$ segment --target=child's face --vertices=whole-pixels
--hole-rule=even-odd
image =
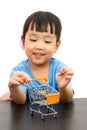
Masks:
[[[50,28],[48,26],[48,32],[38,32],[34,29],[35,30],[31,30],[31,28],[29,28],[25,36],[25,39],[22,39],[23,43],[23,46],[25,50],[25,52],[27,56],[30,60],[30,64],[31,63],[35,65],[43,65],[50,62],[49,61],[49,60],[57,50],[60,43],[60,40],[57,44],[56,41],[56,36],[55,34],[51,34],[50,32]]]

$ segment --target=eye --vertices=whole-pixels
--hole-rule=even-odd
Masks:
[[[45,43],[51,43],[51,41],[45,41]]]
[[[36,42],[36,39],[28,39],[32,42]]]

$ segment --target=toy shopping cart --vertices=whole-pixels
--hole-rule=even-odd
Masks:
[[[30,102],[31,103],[30,108],[31,115],[33,116],[34,112],[41,114],[42,121],[43,119],[44,121],[44,117],[50,115],[54,115],[54,118],[56,118],[58,113],[53,107],[53,104],[59,103],[60,99],[60,93],[49,85],[50,84],[43,84],[45,85],[41,85],[33,87],[29,87],[28,90]],[[45,107],[45,111],[44,109]]]

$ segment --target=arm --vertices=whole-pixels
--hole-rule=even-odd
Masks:
[[[19,85],[24,83],[24,79],[27,79],[29,81],[30,78],[29,75],[28,75],[24,72],[20,72],[18,71],[14,73],[12,77],[9,81],[8,85],[12,99],[15,103],[20,104],[24,104],[26,101],[26,93],[25,93],[21,90],[19,86],[21,86]]]
[[[60,87],[60,91],[61,99],[64,103],[68,103],[72,101],[73,97],[73,92],[68,86],[62,89]]]
[[[10,93],[8,92],[4,93],[0,98],[0,100],[8,101],[11,100],[10,95]]]
[[[66,66],[62,68],[59,73],[56,74],[56,78],[59,88],[60,92],[60,96],[61,100],[65,103],[70,103],[68,102],[72,101],[73,97],[73,91],[68,85],[71,80],[72,76],[73,76],[73,72],[72,69],[67,66]]]

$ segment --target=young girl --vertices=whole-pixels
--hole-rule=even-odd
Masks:
[[[73,91],[71,83],[71,81],[73,74],[73,70],[68,66],[64,64],[64,63],[57,59],[53,58],[53,54],[57,51],[61,43],[60,39],[62,26],[61,25],[60,19],[55,15],[50,12],[38,11],[29,16],[26,20],[24,24],[23,31],[23,33],[21,37],[22,45],[23,48],[27,57],[28,58],[23,61],[22,61],[16,66],[12,69],[9,82],[8,85],[10,92],[11,97],[14,102],[18,104],[23,104],[26,102],[27,98],[27,88],[30,86],[34,87],[32,86],[38,85],[45,84],[46,81],[38,81],[40,80],[29,81],[33,78],[42,77],[48,77],[48,82],[50,85],[50,86],[54,88],[60,92],[60,97],[63,102],[68,103],[73,100]],[[25,84],[25,80],[29,82]]]

